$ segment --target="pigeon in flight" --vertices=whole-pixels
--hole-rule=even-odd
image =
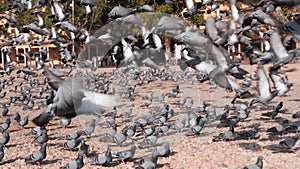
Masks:
[[[50,110],[53,110],[54,115],[61,117],[69,118],[73,118],[78,115],[85,114],[91,114],[98,115],[111,108],[113,108],[116,103],[116,98],[112,96],[98,93],[84,88],[84,79],[80,78],[67,79],[63,80],[63,79],[55,75],[46,68],[44,68],[45,72],[49,75],[50,86],[57,90],[56,96],[54,97],[53,102],[50,106]],[[44,112],[32,120],[36,124],[42,117],[45,112]]]

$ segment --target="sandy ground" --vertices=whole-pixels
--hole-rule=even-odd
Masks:
[[[256,124],[260,124],[258,136],[260,135],[259,139],[247,140],[236,140],[225,142],[212,142],[212,138],[222,132],[228,130],[228,128],[216,128],[218,121],[207,124],[205,128],[200,136],[185,136],[187,128],[180,133],[170,129],[169,134],[159,137],[158,143],[162,143],[168,141],[171,143],[171,155],[167,157],[161,157],[158,161],[158,167],[163,168],[200,168],[207,169],[228,168],[232,169],[241,168],[248,164],[255,163],[258,156],[262,155],[264,158],[264,168],[273,169],[281,169],[285,168],[294,169],[299,168],[300,164],[299,158],[299,150],[293,153],[287,152],[276,151],[279,142],[285,137],[294,133],[284,135],[270,136],[265,132],[268,128],[276,125],[282,118],[286,118],[292,121],[297,121],[297,119],[292,119],[292,114],[299,110],[299,106],[300,86],[298,64],[290,64],[287,68],[283,68],[291,81],[294,85],[291,91],[285,97],[277,97],[268,105],[276,105],[279,101],[283,101],[285,112],[278,115],[275,119],[263,118],[260,114],[269,110],[262,110],[265,106],[259,105],[251,109],[249,118],[239,123],[235,130],[239,132],[249,129]],[[57,138],[78,130],[84,129],[87,121],[92,117],[79,116],[72,120],[71,125],[67,128],[62,128],[57,125],[62,118],[55,118],[47,128],[50,139],[48,142],[49,146],[47,150],[47,158],[43,160],[41,166],[26,164],[22,158],[41,147],[31,143],[35,137],[26,135],[34,125],[31,121],[23,130],[13,120],[9,129],[11,138],[9,142],[4,149],[5,153],[5,157],[0,163],[0,168],[58,168],[75,159],[78,152],[63,150],[61,144],[66,140],[58,140]],[[180,108],[176,103],[184,97],[189,96],[194,98],[194,108],[205,100],[210,104],[208,111],[213,110],[213,106],[217,104],[216,113],[220,114],[224,111],[220,107],[228,104],[234,94],[219,88],[213,89],[206,83],[194,82],[196,83],[177,81],[179,82],[158,80],[151,83],[137,86],[134,98],[134,101],[122,100],[128,105],[118,110],[120,113],[129,107],[133,107],[134,112],[130,119],[126,119],[122,117],[116,119],[119,125],[118,132],[124,126],[151,109],[160,106],[165,103],[154,102],[149,108],[141,108],[140,105],[146,101],[141,98],[153,90],[155,96],[168,92],[178,84],[182,92],[175,98],[166,98],[165,102],[169,103],[175,112],[175,116],[170,120],[174,121],[187,117],[186,110]],[[142,137],[133,138],[133,143],[127,141],[124,146],[117,146],[113,143],[99,141],[99,134],[103,134],[108,128],[103,125],[107,119],[103,117],[98,124],[91,138],[83,137],[90,146],[90,151],[102,154],[106,151],[107,144],[112,146],[112,152],[116,152],[128,148],[134,144],[137,145],[142,141]],[[23,118],[26,113],[32,119],[42,111],[44,107],[38,107],[37,102],[33,110],[22,110],[23,104],[19,101],[7,107],[10,109],[8,115],[11,116],[18,111]],[[21,81],[22,75],[21,78],[16,78],[14,84],[3,89],[1,93],[7,91],[5,98],[1,99],[1,103],[5,102],[12,96],[17,96],[21,94],[8,91]],[[124,164],[120,164],[116,158],[113,164],[104,168],[136,168],[138,160]],[[138,149],[135,157],[138,158],[149,155],[152,147],[142,149]],[[100,166],[91,165],[89,158],[85,157],[84,162],[85,164],[83,168],[103,168]],[[246,65],[242,66],[252,74],[257,66],[248,66]],[[32,90],[34,96],[41,86]],[[102,69],[101,72],[112,71],[109,69]],[[6,117],[1,117],[0,122],[3,123]],[[6,74],[1,80],[10,78]],[[243,101],[249,101],[252,99],[244,99]],[[300,147],[298,142],[295,147]],[[296,69],[292,72],[287,70]],[[256,86],[256,82],[252,83]],[[22,85],[26,88],[26,84]]]

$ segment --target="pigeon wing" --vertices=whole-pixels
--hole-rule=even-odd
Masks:
[[[265,71],[262,64],[258,64],[257,75],[259,79],[258,84],[258,90],[260,97],[269,97],[271,94],[270,88],[270,84]]]

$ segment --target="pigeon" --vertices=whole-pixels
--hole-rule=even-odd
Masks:
[[[193,134],[198,135],[200,134],[204,127],[205,123],[207,120],[207,118],[203,117],[205,118],[201,118],[197,124],[191,126],[190,129],[191,130]]]
[[[7,117],[5,123],[2,123],[0,126],[0,130],[1,132],[5,132],[10,126],[11,120],[10,122],[10,117]]]
[[[214,143],[216,141],[228,141],[234,139],[234,127],[232,126],[229,127],[231,128],[227,131],[223,133],[220,133],[219,136],[214,137],[213,139]]]
[[[9,110],[5,104],[2,104],[2,115],[3,117],[7,116],[7,115],[9,111]]]
[[[5,131],[4,136],[2,137],[0,137],[0,144],[4,146],[5,145],[9,142],[10,138],[9,131]]]
[[[78,146],[79,146],[80,142],[81,144],[81,139],[70,139],[72,140],[68,140],[68,141],[63,143],[63,148],[67,150],[72,150]]]
[[[244,169],[263,169],[263,158],[264,157],[260,156],[257,158],[257,162],[255,164],[251,164],[244,167]]]
[[[59,126],[65,128],[67,128],[71,123],[71,118],[65,118],[67,119],[63,119],[59,122]]]
[[[26,115],[23,120],[20,121],[19,120],[18,125],[23,128],[28,124],[28,121],[29,115]]]
[[[297,141],[298,141],[299,137],[299,136],[298,132],[297,135],[293,137],[288,137],[284,138],[285,139],[281,141],[280,140],[279,145],[286,149],[291,149],[295,146]]]
[[[55,75],[46,68],[44,68],[45,72],[50,78],[49,83],[57,92],[55,97],[54,97],[52,105],[50,106],[50,110],[53,110],[53,113],[57,116],[68,118],[73,118],[81,114],[93,114],[97,115],[116,106],[116,100],[113,96],[97,93],[84,88],[84,79],[80,78],[68,79],[63,80],[63,79]],[[44,112],[32,120],[36,124],[44,116],[45,112]]]
[[[171,152],[170,148],[170,144],[169,142],[165,142],[163,145],[155,147],[154,152],[155,155],[156,153],[158,157],[164,157],[168,156]]]
[[[44,143],[39,150],[38,150],[34,152],[28,156],[24,158],[25,162],[28,163],[32,164],[36,164],[40,165],[40,162],[46,158],[47,152],[46,154],[47,143]]]
[[[35,143],[41,145],[47,142],[48,142],[49,138],[47,134],[47,131],[46,130],[42,130],[42,132],[36,134],[35,139],[34,138],[33,143]]]
[[[257,73],[258,79],[259,77],[258,85],[259,97],[255,99],[251,100],[250,104],[248,105],[250,106],[256,103],[260,103],[265,104],[272,100],[272,99],[278,95],[278,90],[271,91],[270,84],[265,71],[262,64],[260,64],[262,63],[258,64]]]
[[[266,132],[270,133],[279,134],[286,132],[286,129],[289,124],[289,121],[286,119],[282,121],[282,123],[270,128],[268,128]]]
[[[90,123],[85,129],[84,131],[83,129],[83,134],[88,135],[90,138],[91,136],[91,135],[95,130],[96,124],[96,120],[94,119],[92,119]]]
[[[271,117],[273,119],[277,116],[280,110],[283,106],[283,102],[281,101],[275,108],[273,111],[265,113],[262,113],[262,117],[263,116]]]
[[[254,127],[250,130],[249,131],[241,132],[239,135],[240,138],[252,139],[256,139],[260,137],[258,136],[256,136],[259,130],[260,129],[256,126],[257,127]]]
[[[291,116],[294,118],[300,118],[300,111],[298,111]]]
[[[83,156],[79,154],[76,159],[70,162],[64,166],[62,167],[59,168],[61,169],[79,169],[83,167],[84,165]]]
[[[83,133],[82,129],[81,131],[80,129],[79,131],[72,133],[69,134],[61,137],[61,139],[71,140],[72,139],[78,139]]]
[[[158,137],[153,135],[151,136],[146,137],[143,141],[142,141],[138,147],[141,148],[145,147],[147,145],[155,146],[158,139]]]
[[[0,161],[2,161],[5,155],[3,145],[0,145]]]
[[[115,133],[112,138],[113,141],[118,145],[122,145],[123,142],[125,142],[127,137],[123,134],[121,133]]]
[[[21,117],[19,113],[20,112],[16,112],[13,116],[13,120],[17,121],[18,123],[20,121]]]
[[[153,153],[151,157],[147,157],[143,158],[142,163],[139,167],[136,168],[138,169],[151,169],[156,168],[157,164],[158,157],[157,154]]]
[[[130,149],[118,152],[115,154],[113,154],[114,159],[115,158],[118,158],[120,160],[124,163],[126,161],[130,161],[134,156],[136,152],[137,147],[135,146],[131,147]]]
[[[274,84],[274,87],[275,85],[277,92],[278,90],[278,96],[282,96],[286,94],[289,90],[290,92],[290,90],[293,85],[292,83],[284,82],[283,77],[281,77],[277,74],[279,73],[274,73],[270,72],[269,75],[271,79]]]
[[[88,156],[89,152],[89,146],[90,145],[86,144],[85,140],[82,139],[81,142],[81,144],[79,148],[79,153],[80,155],[84,155]]]
[[[98,165],[106,166],[106,165],[112,161],[112,155],[110,147],[107,147],[107,149],[104,155],[98,155],[91,157],[91,164]]]

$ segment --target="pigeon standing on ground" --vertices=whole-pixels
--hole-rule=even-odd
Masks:
[[[2,123],[0,126],[0,130],[1,132],[5,132],[10,126],[11,120],[10,122],[10,117],[7,117],[5,123]]]
[[[77,158],[74,160],[65,165],[65,166],[59,168],[62,169],[79,169],[83,167],[84,165],[83,156],[79,154]]]
[[[234,127],[232,126],[229,127],[231,128],[227,131],[223,133],[220,133],[219,136],[218,136],[214,138],[213,139],[214,143],[216,141],[226,141],[234,139]]]
[[[6,131],[5,132],[3,137],[0,137],[0,145],[5,145],[9,142],[10,138],[9,131],[8,130]]]
[[[112,155],[110,147],[107,147],[107,150],[104,155],[97,155],[93,157],[91,157],[91,163],[93,164],[105,166],[106,165],[112,161]]]
[[[296,144],[299,138],[299,134],[297,132],[297,135],[293,137],[286,137],[284,140],[280,141],[279,145],[286,149],[292,149]]]
[[[5,155],[3,145],[0,145],[0,161],[2,161],[2,159],[3,159]]]
[[[65,118],[67,119],[62,119],[59,124],[60,127],[67,128],[71,123],[71,118]]]
[[[35,163],[39,165],[40,165],[40,162],[44,159],[46,158],[47,152],[46,154],[47,143],[44,143],[39,150],[38,150],[34,152],[28,156],[24,158],[25,162],[28,163],[35,164]]]
[[[280,102],[275,108],[273,111],[265,113],[262,113],[262,117],[263,116],[271,117],[273,119],[277,116],[280,110],[283,106],[283,102]]]
[[[114,153],[114,157],[118,158],[119,159],[124,163],[126,161],[127,161],[131,160],[134,156],[136,152],[137,147],[135,146],[133,146],[133,147],[127,150],[122,151],[118,152],[115,154]]]
[[[64,143],[63,144],[63,148],[67,150],[72,150],[78,146],[79,146],[80,142],[81,144],[81,139],[72,139]]]
[[[248,165],[243,168],[245,169],[263,169],[263,158],[264,157],[260,156],[257,158],[257,162],[254,164]]]
[[[19,120],[18,125],[23,128],[28,124],[29,116],[30,115],[26,115],[23,120],[20,121]]]

